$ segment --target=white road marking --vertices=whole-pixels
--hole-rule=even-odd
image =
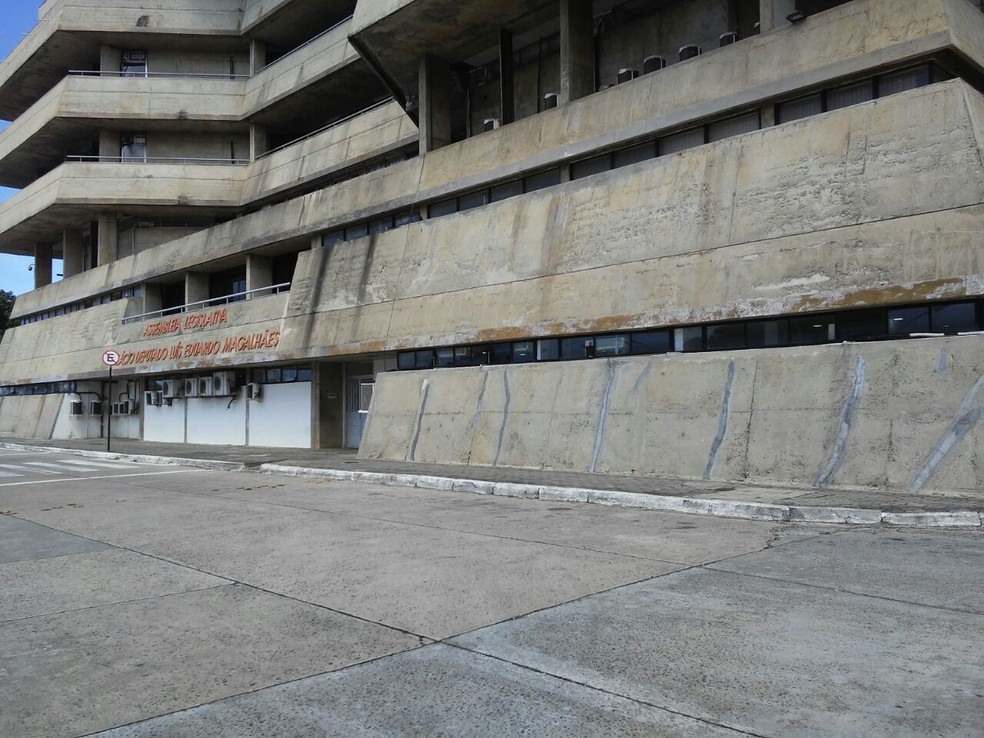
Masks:
[[[0,477],[21,477],[25,475],[17,473],[12,472],[0,471]]]
[[[27,481],[23,482],[13,482],[0,484],[0,488],[5,487],[63,483],[77,481],[87,481],[107,479],[112,480],[139,477],[188,473],[201,472],[201,469],[183,469],[163,472],[150,472],[130,474],[110,475],[95,477],[85,477],[61,479],[55,480],[51,479]]]
[[[13,464],[0,464],[0,468],[22,472],[29,472],[52,475],[59,475],[67,472],[69,470],[61,471],[54,471],[42,469],[35,469],[25,466]]]
[[[57,470],[59,473],[70,472],[79,473],[83,471],[86,471],[94,473],[99,470],[95,468],[84,468],[80,469],[69,466],[65,466],[61,464],[42,462],[25,462],[25,465],[33,467],[43,467]]]
[[[67,464],[73,466],[80,466],[85,468],[90,467],[97,468],[124,469],[133,468],[140,465],[122,461],[116,462],[95,462],[65,459],[58,462],[61,464]]]

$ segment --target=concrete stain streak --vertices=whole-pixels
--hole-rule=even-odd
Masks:
[[[503,370],[504,394],[505,399],[501,424],[498,434],[495,453],[492,465],[497,467],[502,448],[511,402],[511,390],[509,380],[509,374],[508,370]]]
[[[489,374],[486,370],[484,374],[482,386],[476,401],[476,405],[473,417],[467,427],[469,430],[473,430],[480,416],[488,383]]]
[[[930,479],[952,450],[980,421],[984,410],[979,403],[975,406],[974,401],[977,394],[984,386],[984,375],[978,379],[965,396],[951,426],[938,442],[907,488],[907,493],[918,493]]]
[[[736,371],[736,365],[734,359],[730,359],[728,370],[717,431],[703,475],[703,479],[710,479],[719,456],[728,427],[730,415],[730,407]]]
[[[861,399],[866,373],[866,362],[860,354],[855,361],[855,375],[851,391],[841,411],[838,433],[830,456],[813,481],[813,486],[817,489],[826,485],[835,477],[843,462],[846,451],[847,442],[855,420],[858,405]]]
[[[593,474],[596,470],[597,465],[602,452],[606,425],[611,397],[614,389],[620,365],[610,360],[607,363],[607,377],[598,419],[592,459],[589,469]]]
[[[638,392],[641,387],[650,374],[653,366],[653,363],[647,363],[644,369],[640,374],[633,386],[632,392],[634,393]]]
[[[424,379],[421,389],[421,397],[414,429],[413,440],[407,456],[406,460],[411,461],[415,460],[415,455],[421,432],[422,420],[425,410],[430,388],[430,379]]]
[[[940,349],[938,357],[936,373],[944,377],[949,375],[950,361],[950,357],[948,353],[945,349]]]

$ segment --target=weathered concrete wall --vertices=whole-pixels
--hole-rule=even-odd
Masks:
[[[0,436],[24,438],[47,439],[51,438],[57,421],[61,412],[65,396],[52,394],[36,396],[14,396],[0,398]]]
[[[392,373],[379,376],[360,456],[445,463],[543,468],[828,487],[879,487],[899,491],[950,492],[984,496],[984,427],[980,423],[984,402],[984,339],[971,337],[691,355],[672,355],[556,363]]]

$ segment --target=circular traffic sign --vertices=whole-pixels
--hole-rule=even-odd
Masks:
[[[112,367],[119,363],[120,357],[119,353],[113,350],[108,350],[103,353],[102,358],[102,362],[106,365]]]

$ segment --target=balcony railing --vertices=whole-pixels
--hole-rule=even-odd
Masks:
[[[92,156],[68,155],[65,160],[72,162],[83,162],[145,164],[202,164],[215,165],[242,166],[250,164],[250,159],[209,158],[203,157],[150,157],[128,156]]]
[[[276,59],[267,64],[256,71],[257,75],[288,57],[309,46],[338,28],[352,20],[353,16],[347,16],[332,26],[296,47],[288,51]]]
[[[280,294],[289,290],[292,283],[288,282],[275,285],[253,289],[228,295],[166,308],[137,315],[125,317],[122,322],[125,325],[163,317],[202,310],[221,305],[253,299],[259,297]]]
[[[314,137],[388,104],[393,102],[394,98],[390,97],[374,103],[367,107],[335,121],[323,127],[267,151],[257,156],[257,160],[264,158],[309,139]]]
[[[69,70],[68,74],[72,76],[93,77],[142,78],[202,79],[214,79],[243,80],[251,78],[249,74],[217,73],[138,72],[130,71],[98,70]]]

